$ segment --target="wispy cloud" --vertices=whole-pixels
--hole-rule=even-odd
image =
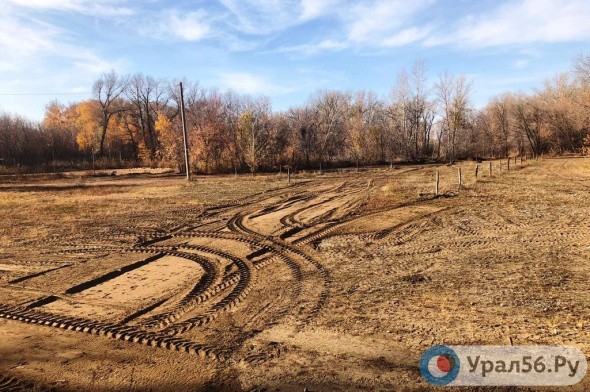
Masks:
[[[395,47],[407,45],[417,42],[421,41],[429,36],[433,28],[431,27],[426,26],[422,27],[411,27],[400,31],[396,33],[391,36],[386,38],[381,41],[381,45],[387,47]]]
[[[466,45],[477,48],[514,44],[549,43],[585,40],[590,39],[590,25],[587,21],[590,17],[590,3],[586,0],[523,0],[515,2],[508,3],[489,13],[481,16],[469,15],[460,19],[451,31],[441,32],[425,41],[426,46],[447,44]]]
[[[39,66],[46,59],[66,58],[76,65],[91,64],[108,64],[98,54],[88,47],[76,43],[67,30],[32,17],[24,16],[9,7],[2,7],[0,15],[0,50],[5,58],[8,58],[15,69],[20,69],[24,66],[28,68],[35,65]],[[21,0],[8,0],[12,2]],[[15,32],[19,32],[18,36]]]
[[[50,52],[54,50],[56,37],[60,34],[60,29],[45,23],[32,19],[25,19],[12,14],[8,10],[4,9],[0,16],[0,48],[4,58],[9,58],[13,59],[36,54],[40,52]],[[14,33],[19,31],[18,38]],[[14,64],[15,68],[19,64]]]
[[[176,11],[172,11],[167,13],[160,24],[159,33],[165,38],[172,37],[179,38],[188,41],[197,41],[209,37],[212,33],[210,23],[210,16],[203,10],[197,10],[197,11],[186,13],[183,15]]]
[[[297,23],[298,17],[298,13],[299,1],[291,0],[219,0],[230,13],[227,19],[227,23],[232,27],[241,32],[256,35],[265,35],[282,30]]]
[[[366,0],[358,2],[332,0],[327,3],[309,0],[301,2],[305,11],[302,15],[329,16],[338,22],[330,32],[331,38],[324,39],[296,45],[284,45],[274,50],[282,53],[297,52],[307,55],[311,55],[329,51],[342,50],[347,48],[368,47],[372,48],[404,46],[425,39],[433,29],[430,25],[422,27],[415,25],[414,17],[419,12],[429,7],[436,0],[427,0],[419,2],[410,3],[400,0]]]
[[[412,2],[401,0],[379,0],[377,1],[366,1],[358,3],[351,8],[344,17],[348,25],[348,40],[357,43],[371,43],[378,44],[382,42],[386,36],[396,32],[401,28],[411,26],[414,22],[412,17],[419,11],[423,10],[429,7],[434,1],[428,0]]]
[[[9,0],[10,4],[4,3],[0,5],[0,51],[2,55],[0,62],[0,85],[4,93],[20,92],[29,93],[78,92],[81,83],[91,86],[92,81],[101,73],[111,69],[122,70],[127,64],[125,59],[107,59],[88,46],[76,41],[77,35],[63,28],[44,21],[35,13],[29,13],[17,4],[18,0]],[[24,113],[34,113],[35,118],[40,118],[43,110],[43,101],[47,102],[49,98],[45,96],[31,97],[12,97],[2,100],[3,109]],[[60,5],[66,6],[65,2]]]
[[[104,0],[97,4],[97,2],[92,0],[3,0],[6,4],[10,4],[31,9],[46,10],[69,11],[91,15],[110,16],[128,16],[136,13],[132,7],[120,6],[121,1],[113,0]]]
[[[301,0],[301,7],[300,20],[305,21],[310,20],[324,15],[334,13],[335,10],[339,8],[341,1],[339,0]]]
[[[329,15],[339,22],[340,26],[330,30],[330,38],[292,45],[283,45],[277,48],[276,52],[298,52],[309,55],[320,53],[324,51],[361,47],[388,48],[417,44],[427,47],[446,45],[461,46],[467,49],[498,47],[505,45],[524,45],[534,43],[552,43],[590,40],[590,2],[586,0],[518,0],[501,3],[478,14],[465,14],[453,19],[447,14],[441,19],[430,10],[437,0],[428,0],[417,2],[409,2],[401,0],[367,0],[352,2],[341,0],[331,0],[332,3],[339,2],[338,6],[324,7],[324,3],[314,0],[304,1],[300,3],[305,11],[302,15],[316,17]],[[250,0],[259,3],[270,4],[274,1]]]
[[[229,13],[226,17],[226,23],[239,32],[254,35],[266,35],[276,33],[324,16],[334,16],[349,8],[348,0],[218,0]]]
[[[219,75],[221,86],[225,88],[234,90],[240,93],[250,94],[277,95],[287,94],[293,91],[293,89],[273,83],[266,78],[252,73],[240,72],[224,72]]]
[[[281,46],[274,51],[281,53],[289,53],[293,52],[302,53],[308,55],[312,55],[321,52],[329,51],[334,50],[341,50],[349,47],[349,43],[330,39],[326,39],[316,43],[303,44],[299,45],[287,46]]]

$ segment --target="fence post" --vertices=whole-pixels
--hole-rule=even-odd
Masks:
[[[181,117],[182,125],[183,139],[184,149],[184,153],[186,172],[186,179],[189,180],[191,179],[190,167],[189,162],[189,145],[188,141],[186,121],[185,112],[184,97],[182,81],[179,86],[180,88]]]
[[[475,176],[476,182],[478,177],[479,166],[480,165],[476,164],[475,169]]]
[[[291,183],[291,175],[290,168],[287,168],[288,179],[288,183]]]
[[[503,173],[502,165],[502,161],[500,159],[499,163],[499,167],[500,175],[504,174]]]
[[[507,164],[507,171],[511,170],[510,169],[510,165],[511,159],[512,158],[508,157]]]
[[[435,195],[438,196],[439,194],[439,172],[437,169],[436,173],[435,182]]]
[[[458,168],[458,174],[459,188],[463,187],[462,186],[462,175],[461,168]]]
[[[492,166],[492,161],[490,161],[489,164],[489,174],[491,178],[493,173]]]

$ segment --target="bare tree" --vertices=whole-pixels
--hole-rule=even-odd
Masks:
[[[315,149],[320,168],[325,161],[337,156],[344,151],[345,131],[345,121],[350,99],[350,94],[327,89],[316,94],[312,101],[317,127],[316,132],[316,144]]]
[[[167,105],[170,91],[165,81],[138,73],[130,77],[125,90],[125,94],[128,100],[131,104],[131,112],[137,127],[140,130],[144,144],[149,150],[152,158],[158,148],[158,142],[155,130],[155,123],[158,111]]]
[[[492,124],[501,136],[503,144],[503,153],[505,157],[509,155],[510,146],[509,143],[511,130],[510,117],[510,101],[511,97],[508,95],[501,95],[503,96],[496,97],[492,99],[489,105],[489,109],[491,113]]]
[[[439,107],[442,113],[442,130],[441,135],[446,133],[446,154],[450,164],[455,161],[457,154],[457,140],[460,132],[466,128],[469,122],[469,114],[471,110],[470,98],[471,92],[471,82],[463,75],[455,77],[445,71],[440,77],[435,86]]]
[[[101,133],[99,149],[99,156],[103,156],[104,152],[104,146],[111,117],[125,108],[121,105],[117,105],[117,100],[123,93],[127,85],[127,79],[119,76],[112,70],[111,72],[105,73],[94,83],[93,90],[93,95],[101,105]]]
[[[544,116],[539,104],[539,103],[526,97],[522,96],[516,99],[514,107],[514,114],[517,128],[526,135],[528,141],[533,155],[538,156],[542,151],[542,131],[544,120]]]
[[[311,160],[316,141],[317,119],[312,108],[309,104],[305,106],[290,108],[287,113],[288,122],[290,130],[289,138],[291,146],[288,152],[288,159],[291,166],[299,164],[309,168],[311,164]]]
[[[543,105],[542,109],[545,115],[546,120],[550,129],[552,149],[558,153],[571,152],[580,152],[584,146],[584,141],[589,132],[587,126],[589,118],[587,108],[582,103],[584,100],[583,95],[587,93],[586,89],[578,87],[568,73],[562,73],[557,75],[552,79],[546,81],[543,90],[538,92],[537,96],[539,100]]]
[[[268,97],[261,96],[254,100],[250,100],[239,121],[238,139],[238,143],[244,159],[250,170],[254,176],[267,154],[268,150],[268,140],[270,124],[270,111],[271,113],[270,101]]]
[[[590,84],[590,54],[578,54],[574,59],[574,73],[577,78],[586,84]]]
[[[40,125],[21,116],[0,112],[0,166],[8,166],[35,165],[43,162],[50,147],[50,142],[40,130]]]
[[[429,100],[429,90],[427,84],[428,65],[426,61],[422,60],[418,60],[414,63],[410,77],[411,87],[411,98],[409,108],[409,113],[411,134],[414,140],[414,147],[413,156],[416,158],[430,155],[430,137],[435,115],[433,104]]]
[[[412,159],[412,148],[413,130],[410,124],[410,116],[409,112],[411,96],[409,75],[405,69],[398,73],[395,84],[390,94],[391,103],[388,112],[391,121],[393,126],[391,130],[395,133],[394,140],[398,144],[406,159]]]

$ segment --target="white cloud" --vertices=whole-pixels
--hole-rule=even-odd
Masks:
[[[317,0],[302,0],[303,18],[329,15],[334,16],[339,23],[331,32],[332,37],[309,43],[280,47],[275,51],[284,53],[295,52],[310,55],[332,50],[340,50],[348,48],[369,47],[394,47],[407,45],[425,39],[432,30],[432,26],[415,26],[415,17],[417,13],[429,7],[436,0],[427,0],[411,3],[404,0],[368,0],[344,3],[340,0],[329,0],[324,2]]]
[[[59,33],[59,29],[29,18],[26,22],[22,19],[5,11],[0,14],[0,48],[4,58],[16,58],[35,54],[44,51],[53,51],[55,48],[55,38]]]
[[[75,41],[76,36],[64,29],[37,19],[23,9],[5,3],[0,5],[0,52],[2,56],[0,63],[0,85],[3,93],[24,93],[31,94],[59,92],[59,93],[80,92],[72,89],[79,87],[81,83],[86,83],[88,92],[94,79],[103,72],[111,69],[120,70],[128,65],[123,59],[110,60],[104,58],[88,46]],[[3,109],[18,112],[39,120],[42,116],[44,104],[56,97],[42,95],[38,96],[0,96],[0,104]],[[16,4],[17,0],[8,0]]]
[[[298,15],[299,1],[293,0],[219,0],[232,15],[227,19],[227,23],[234,28],[244,33],[258,35],[264,35],[283,30],[298,23]]]
[[[339,0],[301,0],[301,12],[300,19],[305,21],[316,18],[329,13],[333,13],[333,12],[340,7]]]
[[[273,52],[286,53],[299,53],[308,55],[359,47],[391,47],[407,45],[425,39],[432,30],[430,26],[421,27],[413,25],[415,14],[431,5],[436,0],[427,0],[419,2],[409,3],[403,0],[366,0],[358,2],[345,2],[341,0],[302,0],[301,4],[302,8],[301,20],[323,16],[333,16],[339,23],[329,32],[332,37],[301,44],[280,46]]]
[[[227,72],[220,74],[220,81],[223,88],[232,89],[240,93],[250,94],[254,95],[258,94],[271,95],[279,95],[286,94],[293,91],[293,89],[287,88],[273,83],[263,77],[251,73],[239,72]]]
[[[387,47],[395,47],[407,45],[422,40],[428,36],[433,29],[430,27],[412,27],[400,31],[382,41],[381,45]]]
[[[580,41],[590,39],[590,25],[587,21],[590,17],[590,2],[586,0],[523,0],[503,5],[489,14],[478,16],[469,15],[459,20],[455,28],[449,32],[440,34],[425,41],[425,45],[456,44],[479,48],[515,44],[523,44],[543,42],[556,43],[554,42]]]
[[[39,67],[43,61],[49,59],[53,60],[63,58],[67,59],[78,65],[85,64],[108,64],[103,60],[92,50],[85,46],[74,43],[68,32],[60,28],[33,18],[24,16],[8,8],[3,8],[0,17],[0,50],[3,54],[5,67],[10,63],[15,70],[19,70],[24,67],[29,68]]]
[[[525,68],[529,65],[531,60],[529,59],[521,59],[514,61],[514,63],[513,64],[516,69],[521,69]]]
[[[418,43],[428,46],[441,45],[459,45],[469,48],[486,48],[513,44],[546,43],[581,41],[590,39],[590,0],[517,0],[505,2],[494,8],[475,14],[457,16],[456,22],[452,21],[453,15],[432,15],[429,9],[437,0],[408,2],[404,0],[364,0],[350,3],[336,0],[325,2],[317,0],[302,0],[303,15],[311,18],[324,15],[334,15],[340,22],[340,29],[344,31],[344,37],[338,38],[338,28],[333,30],[330,39],[296,45],[278,47],[278,52],[298,52],[310,55],[333,49],[341,49],[349,47],[398,47]],[[527,65],[520,61],[515,67],[522,67]],[[327,42],[335,43],[334,47],[326,46]],[[430,22],[419,22],[420,19],[430,19]],[[273,1],[258,1],[262,3],[273,3]],[[443,21],[450,18],[451,23]]]
[[[176,13],[169,13],[162,26],[163,30],[173,36],[189,41],[197,41],[207,37],[211,34],[210,26],[208,20],[207,22],[208,16],[204,11],[200,10],[199,11],[187,13],[186,16],[180,16]]]
[[[114,0],[104,0],[99,4],[93,0],[3,0],[5,4],[9,4],[25,8],[41,10],[48,10],[69,11],[91,15],[110,16],[127,16],[135,13],[134,8],[117,6],[122,1]]]
[[[348,38],[351,42],[360,43],[378,43],[382,41],[386,35],[390,35],[405,26],[412,25],[414,15],[419,11],[429,7],[434,2],[430,0],[410,2],[403,0],[377,0],[379,1],[362,2],[352,6],[350,10],[347,10],[344,18],[348,24]]]
[[[341,50],[349,47],[349,44],[346,42],[329,39],[325,39],[317,43],[303,44],[299,45],[287,46],[283,46],[276,49],[276,52],[283,53],[289,53],[293,52],[302,53],[308,55],[312,55],[320,52]]]
[[[218,0],[230,13],[225,20],[229,25],[240,32],[255,35],[266,35],[275,33],[326,15],[336,15],[342,10],[347,8],[343,0]]]

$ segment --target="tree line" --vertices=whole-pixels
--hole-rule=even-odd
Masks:
[[[304,104],[273,113],[269,97],[252,96],[203,88],[196,82],[184,80],[186,116],[192,171],[206,173],[277,170],[281,166],[302,169],[410,161],[454,161],[458,159],[497,158],[518,154],[538,155],[544,153],[587,153],[590,148],[590,55],[580,55],[574,59],[572,70],[557,75],[531,94],[504,93],[494,97],[482,109],[475,109],[472,100],[472,83],[466,76],[443,73],[433,84],[429,83],[428,64],[423,61],[416,61],[411,69],[399,72],[389,95],[381,98],[371,91],[350,91],[322,90],[312,94]],[[112,71],[102,75],[93,85],[91,99],[66,105],[55,102],[48,103],[43,121],[38,124],[19,115],[0,113],[0,167],[26,166],[50,169],[88,166],[92,162],[105,167],[140,165],[171,167],[183,171],[183,141],[181,132],[179,82],[153,78],[142,74],[120,75]]]

